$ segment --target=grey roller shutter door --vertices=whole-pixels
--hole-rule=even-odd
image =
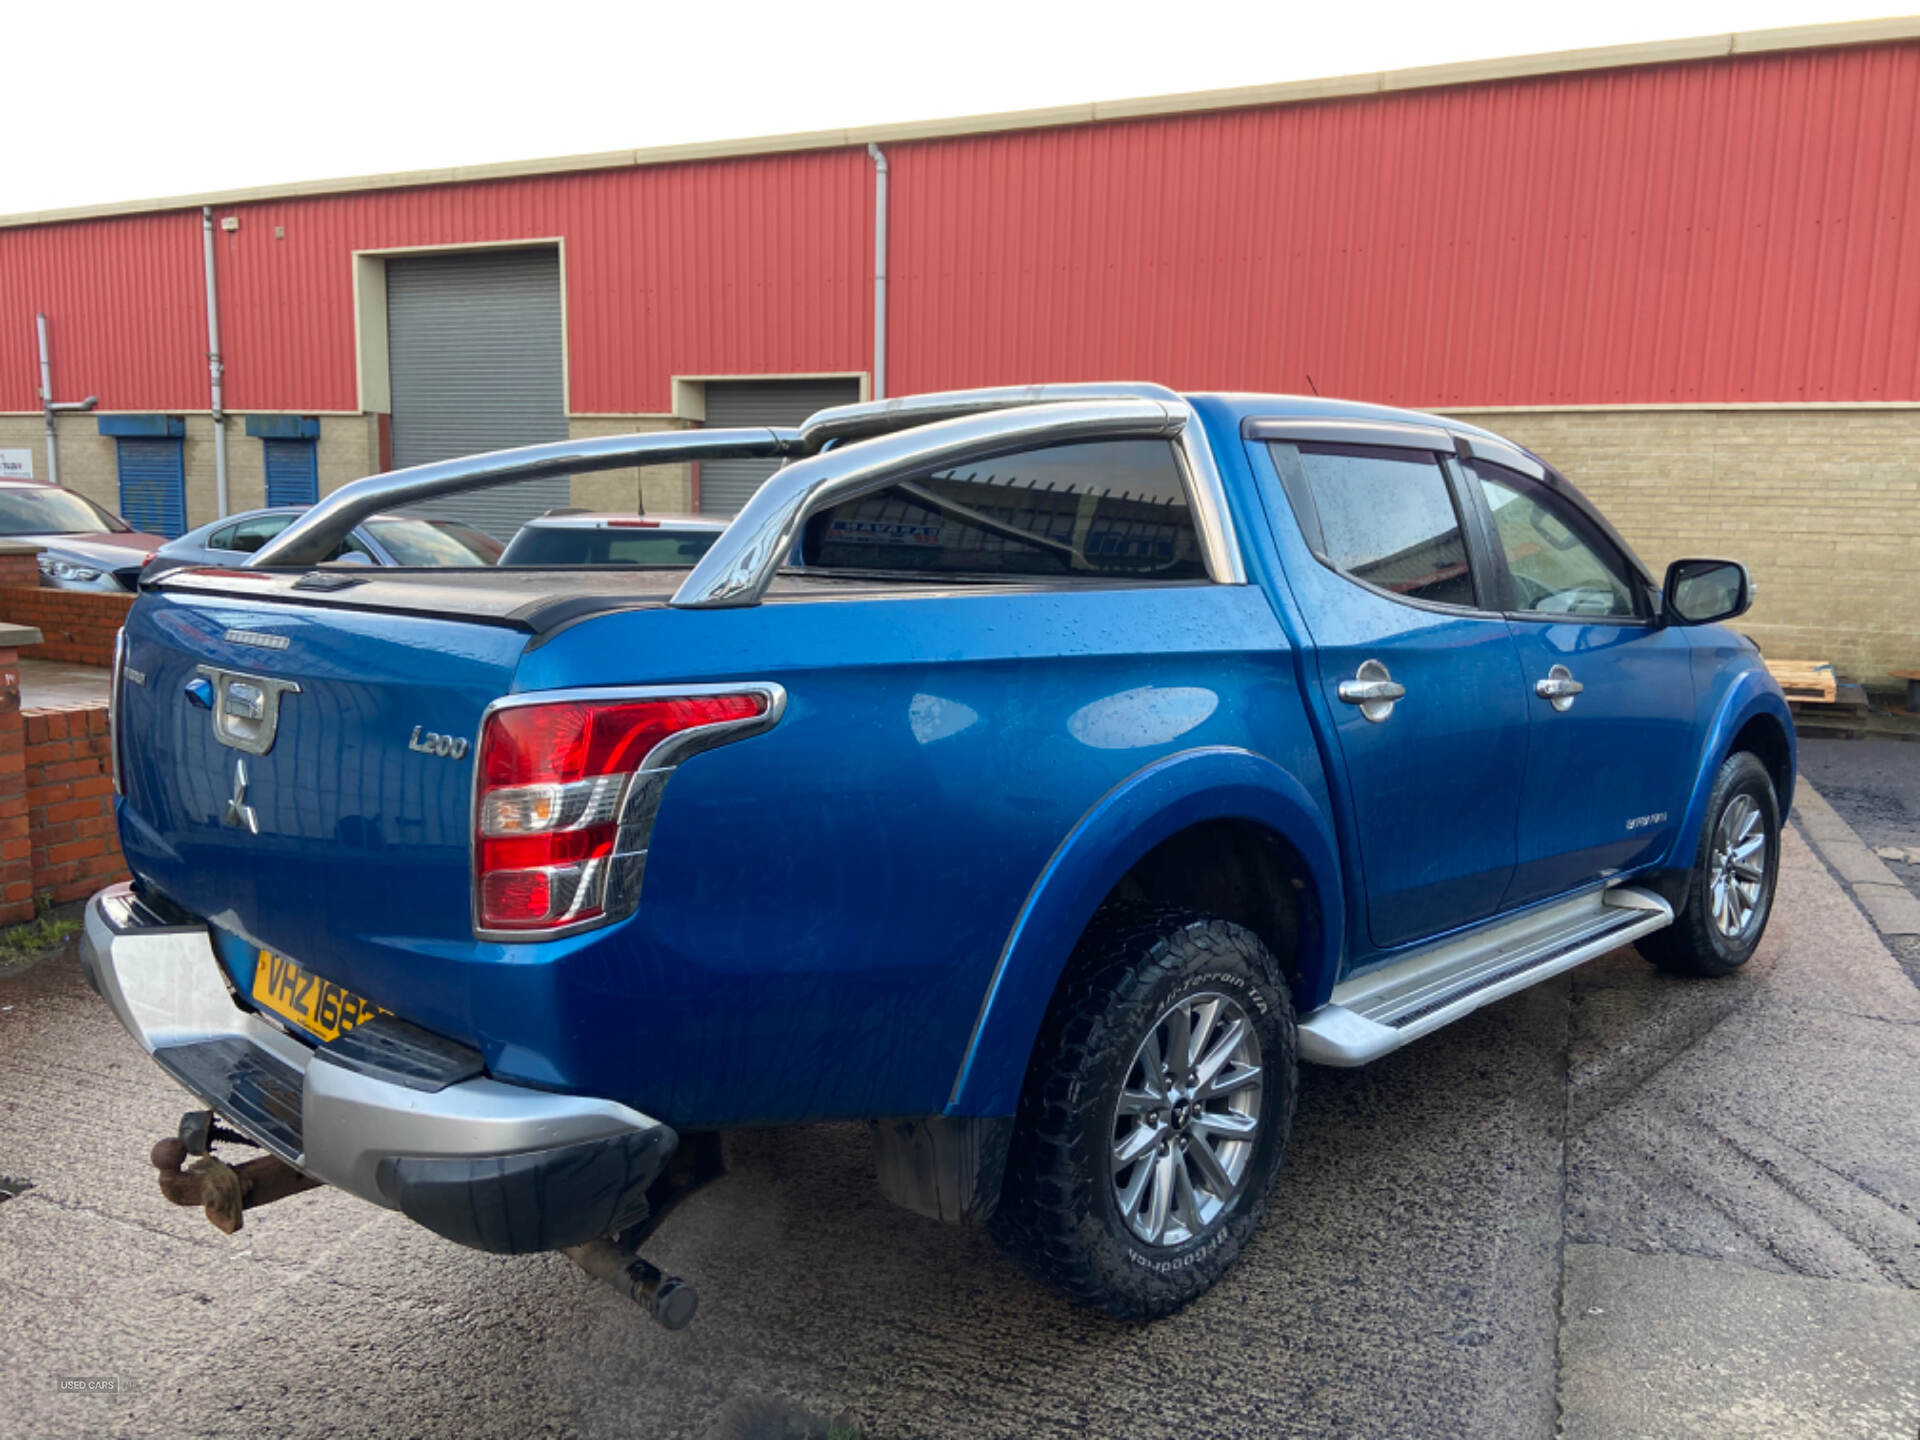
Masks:
[[[705,389],[705,423],[708,428],[765,425],[795,426],[819,409],[856,402],[861,397],[858,379],[825,379],[821,380],[708,382]],[[779,466],[779,461],[742,459],[700,463],[700,509],[702,514],[732,516]]]
[[[386,267],[394,466],[399,468],[510,447],[568,439],[559,263],[555,249],[533,249],[389,259]],[[570,480],[562,477],[517,483],[409,506],[416,513],[464,521],[505,541],[529,518],[570,502]]]

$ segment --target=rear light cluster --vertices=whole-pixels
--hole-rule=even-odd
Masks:
[[[701,692],[503,704],[488,713],[481,735],[475,800],[475,904],[478,929],[533,937],[625,917],[637,906],[653,819],[672,769],[688,756],[767,729],[778,719],[784,697],[778,686],[758,685]]]

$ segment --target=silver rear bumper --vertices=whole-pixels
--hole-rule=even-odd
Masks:
[[[501,1187],[500,1205],[515,1206],[530,1183],[600,1165],[591,1180],[605,1189],[608,1163],[641,1190],[675,1147],[675,1132],[642,1113],[613,1101],[543,1092],[480,1076],[428,1090],[346,1067],[239,1004],[203,925],[169,925],[139,902],[125,882],[100,892],[87,904],[80,953],[87,979],[133,1036],[171,1074],[226,1121],[309,1175],[387,1208],[401,1209],[453,1238],[488,1249],[559,1248],[488,1243],[449,1230],[415,1209],[443,1203],[418,1199],[424,1175],[443,1197],[450,1186]]]

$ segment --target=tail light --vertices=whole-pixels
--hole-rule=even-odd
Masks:
[[[625,917],[637,906],[652,825],[665,787],[677,765],[693,754],[763,731],[779,720],[785,693],[776,685],[748,685],[503,702],[490,710],[483,724],[476,771],[474,837],[476,929],[500,938],[543,938]]]

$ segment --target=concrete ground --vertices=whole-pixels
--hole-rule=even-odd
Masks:
[[[875,1193],[865,1132],[849,1126],[735,1136],[729,1174],[673,1216],[650,1249],[656,1261],[700,1285],[703,1308],[690,1331],[669,1335],[553,1257],[497,1259],[465,1251],[339,1193],[316,1191],[256,1212],[234,1238],[160,1201],[144,1155],[189,1103],[126,1038],[65,957],[0,982],[0,1173],[33,1185],[0,1205],[0,1414],[18,1435],[706,1436],[758,1396],[853,1420],[866,1436],[1903,1436],[1920,1431],[1920,999],[1849,895],[1795,832],[1788,835],[1778,908],[1763,948],[1738,976],[1720,983],[1670,980],[1625,950],[1493,1007],[1361,1072],[1308,1071],[1294,1141],[1267,1225],[1227,1280],[1180,1316],[1142,1329],[1084,1314],[1038,1291],[983,1238],[893,1210]],[[117,1377],[132,1394],[62,1392],[58,1377]]]
[[[1817,740],[1800,742],[1799,756],[1802,772],[1827,804],[1832,817],[1818,816],[1818,802],[1804,806],[1802,818],[1813,838],[1824,825],[1839,837],[1820,846],[1823,860],[1873,918],[1886,944],[1920,984],[1920,744]]]
[[[22,657],[18,663],[22,707],[93,704],[105,703],[109,695],[111,671],[104,668]]]

